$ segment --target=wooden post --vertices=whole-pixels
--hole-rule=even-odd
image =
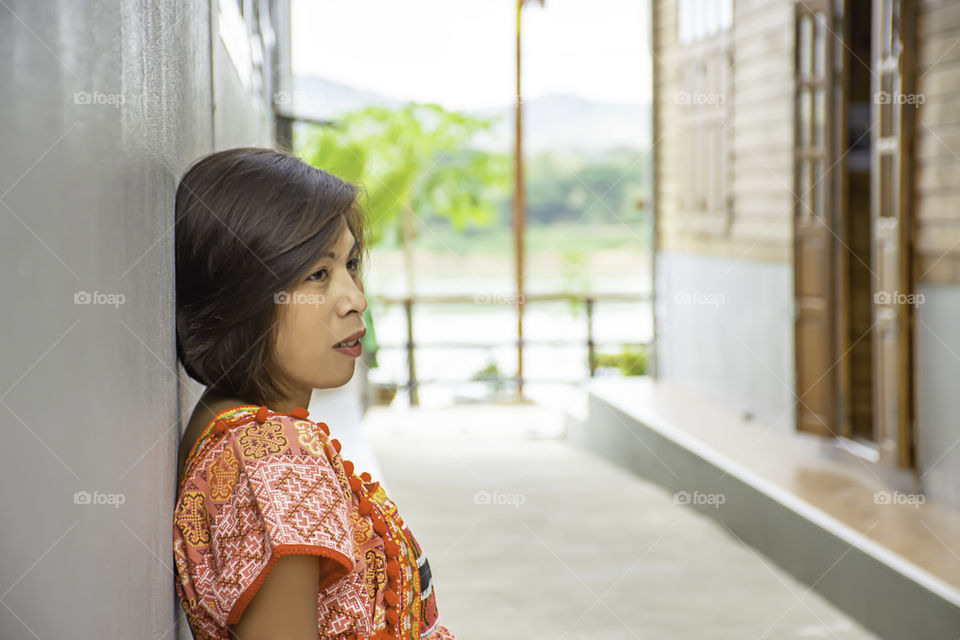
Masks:
[[[521,52],[521,14],[524,0],[517,0],[516,23],[516,96],[515,119],[515,182],[514,217],[516,285],[517,297],[516,303],[517,313],[517,349],[518,353],[517,376],[517,396],[522,399],[523,395],[523,322],[524,300],[523,296],[524,254],[525,200],[523,167],[522,136]]]
[[[411,297],[407,297],[404,302],[404,307],[406,316],[407,332],[408,381],[408,391],[410,407],[419,406],[418,388],[415,363],[414,348],[413,317],[412,319],[413,307],[413,301]]]
[[[594,299],[589,297],[586,300],[587,330],[588,364],[590,378],[595,377],[596,364],[595,361],[595,344],[593,338],[593,327],[592,327]]]

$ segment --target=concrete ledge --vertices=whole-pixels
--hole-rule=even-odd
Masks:
[[[567,439],[672,491],[724,495],[724,504],[693,504],[689,505],[726,525],[737,536],[827,598],[874,633],[886,638],[958,638],[960,634],[960,589],[912,563],[852,527],[774,483],[708,443],[666,419],[653,400],[662,390],[661,384],[645,379],[638,381],[633,396],[640,396],[648,402],[636,402],[637,397],[625,396],[622,386],[609,391],[605,380],[590,384],[588,421],[568,420]],[[716,416],[717,429],[725,428],[721,409],[710,409],[710,415]]]

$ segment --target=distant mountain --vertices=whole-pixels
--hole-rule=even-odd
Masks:
[[[552,94],[524,102],[524,143],[526,151],[563,150],[598,151],[622,147],[637,149],[648,149],[651,143],[650,130],[650,105],[622,104],[597,102],[578,96],[559,94]],[[324,120],[333,118],[339,113],[350,111],[374,104],[401,106],[405,101],[342,84],[316,76],[296,76],[292,98],[287,105],[291,113],[298,116]],[[512,149],[514,106],[510,104],[500,108],[466,111],[472,115],[483,116],[501,116],[501,120],[489,133],[478,136],[473,142],[474,146],[491,149]]]
[[[636,149],[647,149],[650,145],[650,105],[618,104],[597,102],[578,96],[558,94],[552,94],[523,102],[524,148],[532,152],[557,149],[593,151],[624,147]],[[513,148],[514,105],[510,105],[502,109],[481,111],[476,115],[503,115],[494,139],[499,141],[501,147]]]

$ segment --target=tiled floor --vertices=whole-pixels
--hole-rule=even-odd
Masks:
[[[835,638],[845,640],[876,637],[740,541],[720,524],[674,502],[672,494],[556,439],[561,417],[537,407],[469,407],[397,413],[375,408],[368,412],[364,427],[381,462],[384,485],[428,554],[438,590],[438,602],[443,622],[463,640],[538,638],[554,640],[655,638],[660,639],[712,638],[725,639]]]

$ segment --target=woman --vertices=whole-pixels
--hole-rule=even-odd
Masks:
[[[364,214],[357,201],[359,188],[282,152],[257,148],[236,148],[208,155],[189,167],[176,192],[176,298],[177,356],[188,374],[206,387],[183,435],[178,463],[178,493],[173,520],[176,590],[195,638],[239,638],[243,640],[399,638],[449,640],[455,637],[439,623],[429,563],[381,487],[342,455],[340,444],[326,423],[307,420],[311,389],[343,386],[353,375],[365,328],[361,317],[367,306],[361,276],[367,252]]]

